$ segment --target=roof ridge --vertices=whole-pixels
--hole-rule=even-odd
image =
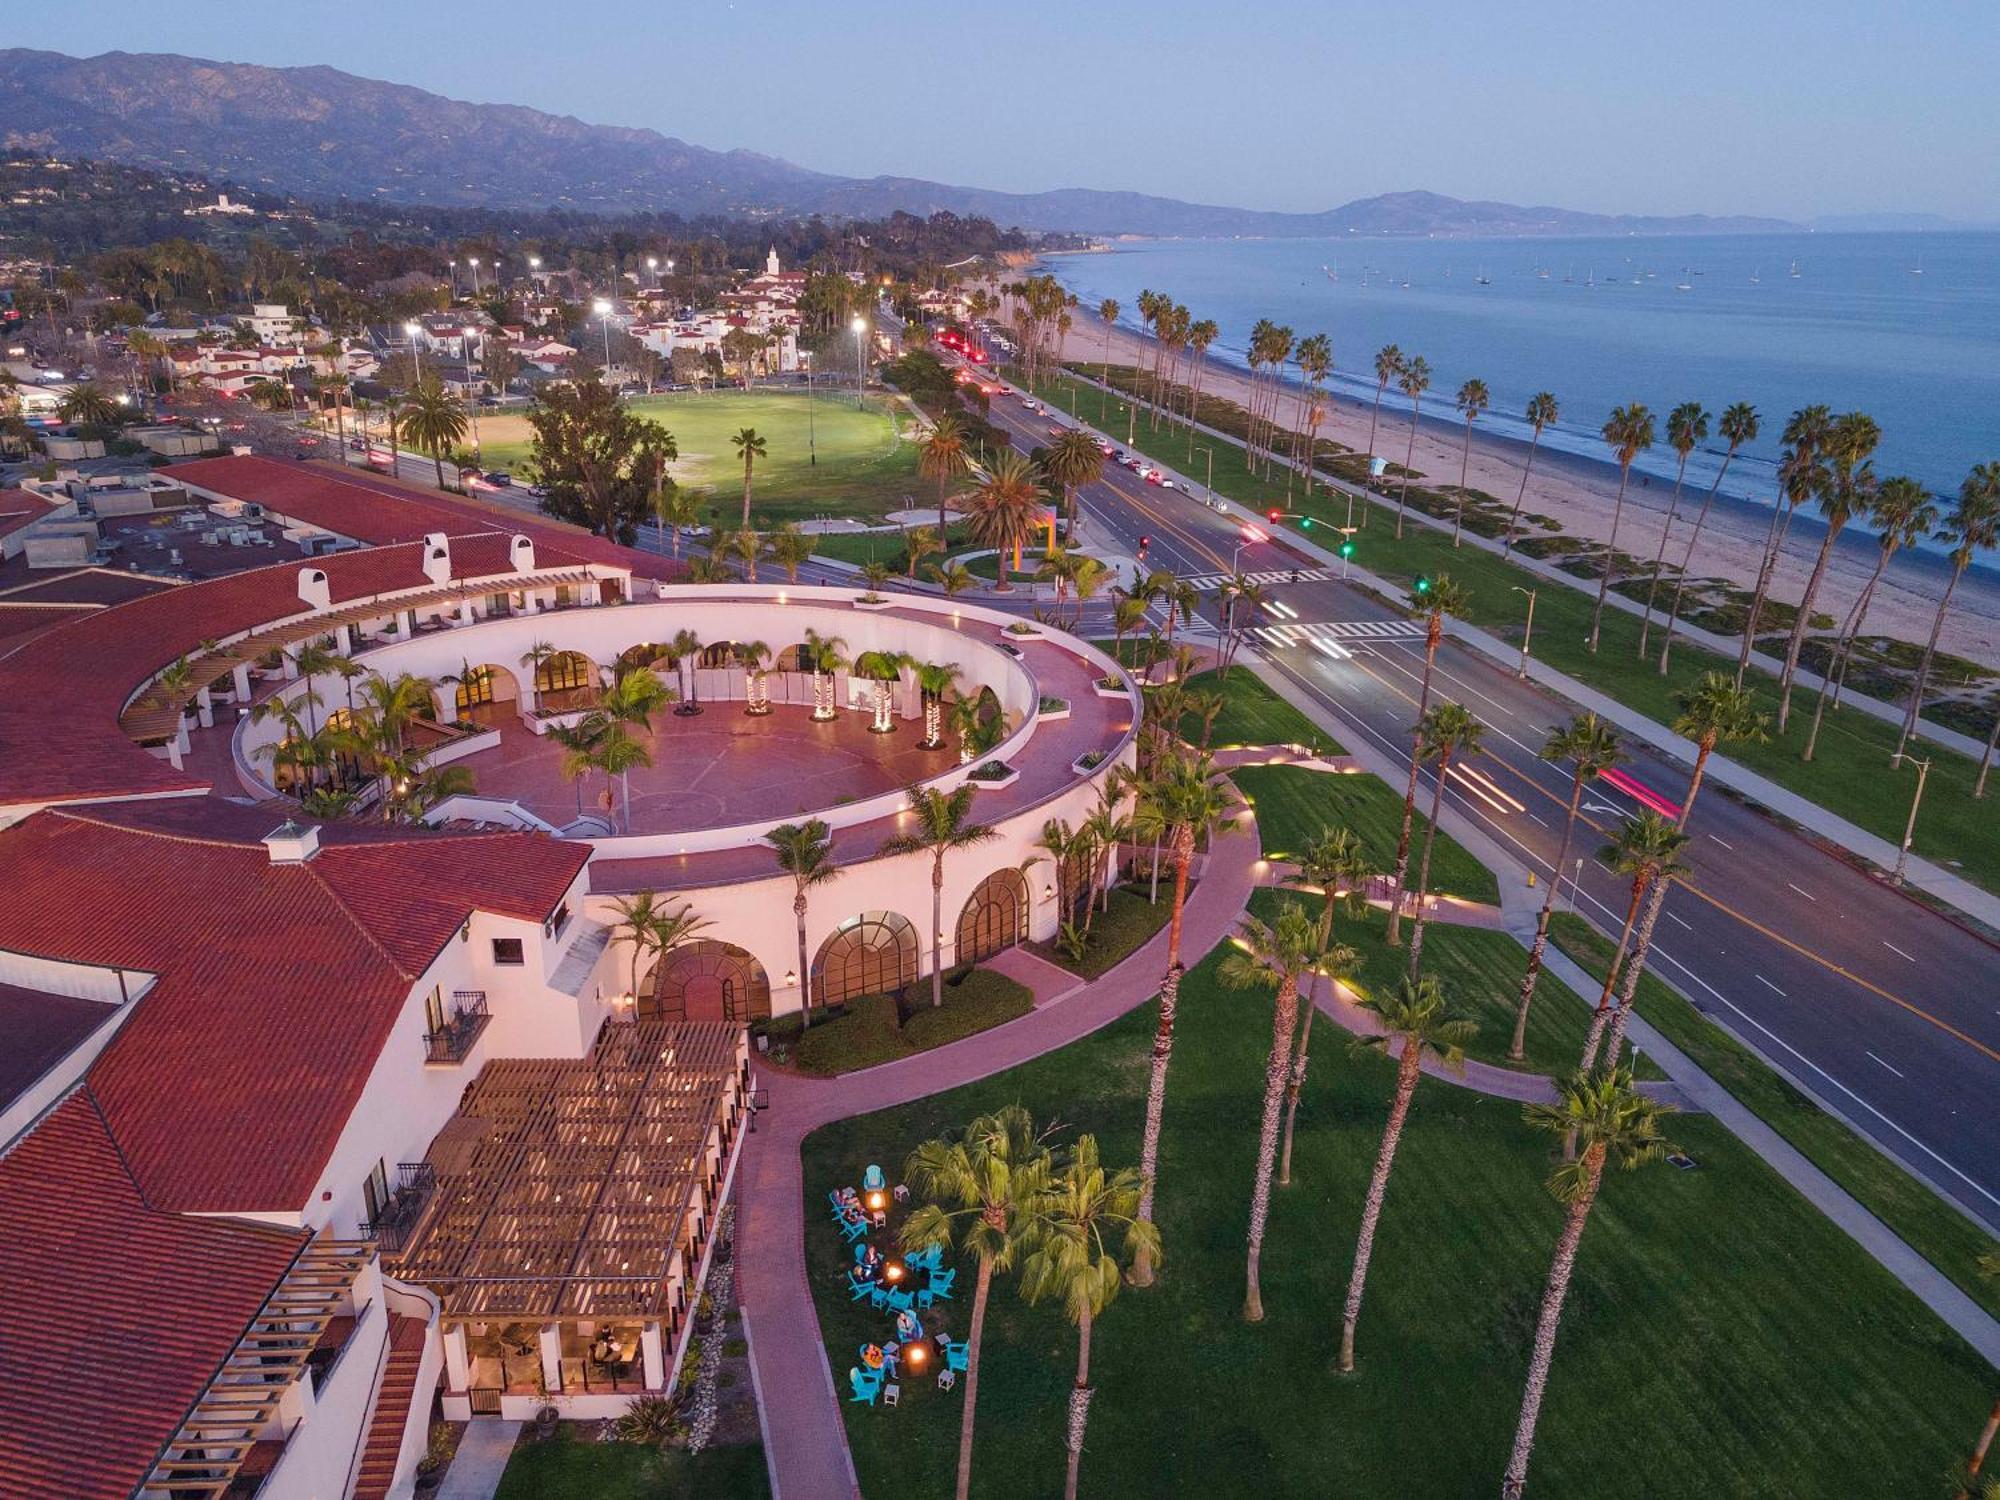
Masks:
[[[132,825],[93,815],[72,805],[46,808],[56,818],[140,836],[199,846],[250,851],[254,843],[226,838],[219,835],[205,836],[194,833]]]
[[[78,1093],[82,1094],[87,1105],[98,1121],[120,1166],[140,1203],[148,1212],[160,1212],[150,1199],[119,1138],[117,1133],[90,1084],[87,1069],[79,1079],[76,1089],[64,1097],[64,1101]]]
[[[402,963],[379,941],[372,931],[321,872],[312,867],[312,863],[308,861],[300,867],[328,896],[334,905],[374,951],[383,959],[398,976],[406,981],[414,980],[417,975],[403,967]]]

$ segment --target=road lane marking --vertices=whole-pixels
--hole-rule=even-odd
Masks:
[[[1528,816],[1542,827],[1547,828],[1551,826],[1538,815],[1531,812]]]
[[[1787,886],[1812,901],[1817,902],[1817,897],[1793,883],[1787,882]]]
[[[1911,962],[1916,962],[1913,956],[1886,940],[1882,940],[1883,945],[1907,960]]]
[[[1781,996],[1785,996],[1786,992],[1784,991],[1760,974],[1754,976],[1763,984]]]
[[[1866,1055],[1899,1078],[1904,1078],[1904,1074],[1869,1049]]]
[[[1692,925],[1671,911],[1666,911],[1665,915],[1687,930],[1692,931]]]
[[[1733,851],[1733,847],[1728,842],[1711,833],[1706,836],[1726,849]]]

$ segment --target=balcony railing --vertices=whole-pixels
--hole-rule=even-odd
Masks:
[[[429,1162],[398,1164],[395,1184],[387,1201],[374,1220],[363,1222],[359,1227],[362,1237],[376,1242],[383,1254],[396,1255],[408,1244],[436,1188],[436,1170]]]
[[[453,993],[451,1014],[441,1028],[424,1034],[426,1063],[453,1064],[462,1062],[489,1020],[487,1000],[484,991],[459,991]]]

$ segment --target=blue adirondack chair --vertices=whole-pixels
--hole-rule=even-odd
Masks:
[[[888,1308],[890,1295],[887,1289],[878,1284],[873,1284],[870,1289],[871,1310],[879,1312]]]
[[[854,1302],[866,1300],[875,1292],[876,1288],[874,1284],[868,1281],[854,1278],[850,1276],[850,1299]]]
[[[887,1302],[889,1307],[896,1312],[905,1312],[911,1310],[914,1305],[914,1298],[909,1292],[898,1289],[887,1293]]]
[[[850,1368],[849,1376],[852,1392],[849,1403],[862,1403],[875,1406],[884,1381],[883,1373],[863,1371],[859,1366]]]
[[[934,1276],[941,1268],[941,1250],[935,1245],[925,1247],[917,1252],[905,1257],[906,1264],[910,1267],[928,1272]]]
[[[931,1274],[927,1289],[928,1293],[936,1299],[951,1300],[957,1272],[955,1269],[948,1271],[935,1271]]]
[[[869,1224],[864,1220],[841,1225],[841,1231],[846,1242],[850,1244],[866,1236],[869,1231]]]
[[[956,1341],[947,1346],[946,1352],[947,1368],[952,1371],[962,1373],[967,1371],[969,1366],[969,1347],[964,1341]]]

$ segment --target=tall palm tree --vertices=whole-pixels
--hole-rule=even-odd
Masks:
[[[1425,932],[1429,870],[1441,812],[1442,797],[1453,757],[1466,758],[1478,753],[1482,746],[1484,727],[1471,712],[1458,703],[1446,701],[1431,708],[1419,724],[1415,743],[1419,759],[1436,761],[1433,797],[1418,874],[1417,896],[1409,954],[1408,973],[1414,979],[1419,971],[1421,951]]]
[[[941,539],[948,534],[947,491],[968,472],[970,465],[964,425],[954,414],[944,413],[939,416],[919,447],[918,466],[920,475],[936,481],[938,488],[938,535]]]
[[[1391,1052],[1393,1040],[1397,1064],[1395,1088],[1364,1203],[1344,1307],[1339,1366],[1341,1373],[1353,1373],[1355,1336],[1374,1242],[1396,1153],[1426,1057],[1462,1073],[1465,1046],[1477,1032],[1476,1022],[1451,1014],[1437,978],[1403,978],[1393,995],[1360,994],[1355,1004],[1376,1017],[1382,1028],[1377,1035],[1357,1037],[1353,1046]]]
[[[1181,956],[1184,911],[1191,867],[1198,839],[1211,833],[1234,806],[1229,796],[1217,782],[1212,760],[1177,756],[1158,767],[1152,798],[1141,803],[1137,822],[1142,833],[1157,825],[1168,841],[1175,871],[1169,918],[1167,964],[1159,992],[1159,1014],[1152,1051],[1141,1153],[1141,1172],[1145,1183],[1139,1217],[1151,1224],[1157,1184],[1161,1128],[1183,966]],[[1134,1272],[1135,1284],[1146,1285],[1152,1280],[1152,1262],[1142,1246]]]
[[[1864,413],[1850,412],[1835,418],[1823,445],[1825,461],[1813,494],[1827,527],[1789,636],[1780,683],[1780,702],[1776,724],[1782,734],[1788,722],[1793,684],[1806,630],[1838,535],[1867,502],[1876,484],[1868,459],[1879,442],[1880,427]]]
[[[613,940],[627,942],[631,949],[629,994],[636,1000],[639,991],[641,962],[649,956],[660,957],[710,924],[694,916],[686,902],[673,911],[649,888],[628,896],[614,898],[613,903],[617,918],[613,925]]]
[[[1371,420],[1367,448],[1368,455],[1371,460],[1376,456],[1375,441],[1381,401],[1388,384],[1399,377],[1402,372],[1405,357],[1397,344],[1391,343],[1382,347],[1374,357],[1374,369],[1377,379],[1377,388],[1371,411]]]
[[[1119,593],[1114,596],[1111,614],[1115,640],[1114,656],[1122,665],[1123,661],[1122,640],[1128,635],[1143,628],[1151,601],[1139,593]]]
[[[1875,567],[1854,603],[1836,641],[1830,661],[1824,669],[1811,727],[1800,759],[1812,761],[1830,695],[1836,708],[1854,646],[1861,632],[1874,591],[1896,550],[1916,545],[1934,529],[1938,518],[1937,504],[1919,482],[1905,475],[1884,480],[1868,499],[1870,519],[1878,534],[1878,555]]]
[[[1652,568],[1637,652],[1640,661],[1647,657],[1654,608],[1666,551],[1682,493],[1688,459],[1694,449],[1708,437],[1710,415],[1697,400],[1680,403],[1669,412],[1666,426],[1669,445],[1677,456],[1676,480]]]
[[[694,491],[683,489],[669,480],[655,485],[652,498],[652,508],[661,543],[665,544],[671,531],[672,556],[677,562],[680,558],[682,529],[697,524],[700,513],[700,498]]]
[[[462,442],[468,430],[468,419],[463,404],[446,390],[436,375],[427,375],[405,396],[399,415],[402,433],[411,444],[429,452],[433,458],[438,487],[443,490],[446,484],[442,463],[443,455]]]
[[[1121,310],[1120,304],[1116,299],[1106,298],[1099,302],[1097,313],[1103,326],[1103,353],[1100,372],[1100,386],[1108,386],[1108,363],[1109,347],[1112,331]]]
[[[1201,319],[1193,322],[1187,331],[1193,369],[1193,376],[1187,399],[1188,433],[1188,455],[1190,463],[1193,455],[1193,444],[1207,351],[1220,335],[1219,325],[1213,319]]]
[[[780,867],[793,880],[802,1030],[810,1026],[811,988],[806,923],[809,891],[836,878],[840,872],[833,859],[830,829],[824,820],[815,818],[804,822],[779,825],[764,834],[764,841],[772,847]]]
[[[1572,763],[1572,787],[1555,861],[1540,913],[1521,990],[1508,1057],[1516,1062],[1524,1060],[1528,1017],[1546,951],[1550,924],[1558,897],[1583,794],[1592,780],[1623,758],[1623,750],[1611,728],[1592,713],[1584,713],[1552,731],[1538,755],[1551,762],[1567,760]]]
[[[743,464],[743,488],[740,526],[747,528],[750,524],[750,514],[754,466],[757,460],[768,455],[768,441],[752,427],[744,427],[732,436],[730,440]]]
[[[595,711],[628,731],[636,729],[651,734],[651,715],[675,695],[649,666],[639,665],[621,669],[610,686],[600,692]],[[629,767],[636,765],[652,765],[650,753],[641,760],[621,750],[616,755],[628,762],[622,776],[624,798],[629,818]]]
[[[1824,464],[1821,448],[1830,431],[1833,417],[1828,406],[1816,405],[1793,411],[1782,433],[1783,450],[1777,469],[1778,494],[1765,541],[1762,559],[1739,646],[1739,659],[1734,680],[1741,685],[1755,644],[1761,614],[1773,581],[1789,527],[1800,506],[1816,492]]]
[[[520,663],[530,669],[529,686],[532,706],[535,711],[539,711],[540,678],[544,667],[561,653],[553,644],[545,640],[536,640],[522,656]]]
[[[1556,1102],[1526,1106],[1527,1123],[1552,1134],[1575,1139],[1581,1148],[1578,1158],[1555,1167],[1546,1186],[1566,1210],[1540,1308],[1515,1439],[1503,1481],[1502,1500],[1519,1500],[1524,1492],[1537,1421],[1550,1372],[1558,1327],[1582,1236],[1610,1161],[1629,1171],[1662,1158],[1670,1148],[1661,1136],[1660,1121],[1671,1110],[1635,1090],[1629,1070],[1615,1070],[1594,1075],[1578,1074],[1558,1082]]]
[[[1034,1210],[1046,1200],[1052,1176],[1051,1158],[1026,1111],[1016,1104],[971,1121],[963,1131],[921,1143],[905,1162],[904,1179],[924,1202],[910,1214],[899,1236],[907,1249],[953,1243],[976,1263],[977,1271],[967,1342],[968,1357],[955,1500],[969,1500],[984,1323],[993,1277],[1011,1271],[1039,1227]]]
[[[768,536],[766,543],[766,555],[785,570],[788,583],[797,583],[799,568],[814,555],[818,546],[818,536],[804,533],[795,523],[787,522]]]
[[[974,537],[998,554],[999,590],[1010,590],[1008,556],[1011,552],[1013,569],[1020,571],[1022,546],[1034,536],[1044,513],[1040,470],[1024,456],[1010,449],[998,455],[989,466],[984,479],[967,498],[970,507],[969,520]]]
[[[1417,726],[1421,725],[1428,708],[1438,649],[1442,638],[1444,617],[1463,615],[1469,605],[1469,593],[1446,575],[1441,575],[1425,588],[1421,586],[1411,595],[1411,603],[1426,615],[1426,640],[1425,659],[1417,705]],[[1400,920],[1405,894],[1420,761],[1413,747],[1405,795],[1385,938],[1391,948],[1400,945]]]
[[[1453,543],[1455,548],[1459,546],[1465,505],[1470,443],[1474,422],[1490,403],[1490,393],[1484,381],[1470,378],[1462,384],[1457,393],[1456,404],[1465,421],[1465,431],[1462,451],[1461,478],[1458,490],[1454,524]]]
[[[1308,1064],[1309,1042],[1315,1019],[1318,988],[1321,978],[1332,978],[1349,968],[1356,957],[1354,949],[1336,943],[1335,916],[1343,910],[1351,917],[1364,911],[1366,882],[1375,872],[1362,840],[1349,829],[1325,828],[1297,854],[1295,871],[1285,877],[1285,884],[1319,891],[1323,902],[1316,926],[1317,949],[1312,969],[1313,976],[1304,1002],[1296,1048],[1288,1071],[1287,1098],[1278,1172],[1279,1185],[1289,1185],[1296,1114]]]
[[[651,767],[654,763],[650,749],[634,735],[626,722],[606,716],[606,726],[590,752],[595,768],[603,771],[607,778],[607,798],[615,780],[624,787],[624,822],[626,830],[630,831],[629,771],[636,767]]]
[[[1141,595],[1162,605],[1165,615],[1165,645],[1170,654],[1173,649],[1175,623],[1190,624],[1196,616],[1201,598],[1200,591],[1169,569],[1161,568],[1148,573],[1139,587]]]
[[[428,679],[403,672],[390,680],[372,674],[363,685],[361,696],[365,710],[373,715],[387,748],[398,751],[404,749],[407,729],[418,718],[428,718],[436,712],[434,684]]]
[[[1719,488],[1738,450],[1744,443],[1754,441],[1760,429],[1760,418],[1755,406],[1738,401],[1726,408],[1719,421],[1719,430],[1728,445],[1723,461],[1705,496],[1687,543],[1677,576],[1665,627],[1659,663],[1660,675],[1666,675],[1669,667],[1671,645],[1687,580],[1691,569],[1694,551]]]
[[[1316,947],[1314,924],[1299,903],[1288,898],[1281,903],[1276,923],[1268,926],[1251,916],[1240,922],[1235,948],[1224,957],[1217,976],[1227,988],[1274,988],[1276,992],[1272,1036],[1266,1067],[1258,1152],[1247,1234],[1245,1321],[1258,1322],[1264,1318],[1259,1274],[1261,1253],[1266,1231],[1286,1079],[1290,1070],[1292,1041],[1297,1024],[1298,979],[1311,963]]]
[[[1617,542],[1631,464],[1638,454],[1650,448],[1654,440],[1654,426],[1651,412],[1642,404],[1616,407],[1601,429],[1603,438],[1613,450],[1621,471],[1610,538],[1608,543],[1588,641],[1588,649],[1594,654],[1597,650],[1602,610],[1610,582],[1617,568]]]
[[[1049,446],[1044,461],[1047,477],[1060,487],[1063,499],[1064,516],[1073,529],[1076,519],[1075,491],[1101,476],[1104,460],[1093,435],[1084,429],[1071,427]]]
[[[1937,538],[1949,544],[1952,572],[1941,597],[1911,691],[1892,765],[1898,767],[1921,712],[1929,673],[1944,619],[1957,585],[1977,552],[2000,546],[2000,461],[1977,464],[1962,483],[1959,495]]]
[[[745,581],[754,584],[757,580],[757,563],[764,554],[764,539],[753,528],[745,527],[719,537],[715,551],[724,554],[734,554],[743,565]]]
[[[1423,356],[1411,356],[1401,364],[1397,377],[1399,388],[1413,403],[1404,470],[1400,483],[1395,538],[1401,541],[1408,487],[1413,467],[1414,442],[1419,430],[1421,400],[1430,385],[1431,369]]]
[[[1631,894],[1623,929],[1588,1030],[1579,1066],[1587,1070],[1596,1065],[1600,1048],[1617,1009],[1612,999],[1619,979],[1627,979],[1635,995],[1638,973],[1643,967],[1654,921],[1662,902],[1648,903],[1641,917],[1641,903],[1650,891],[1663,898],[1669,883],[1689,873],[1683,857],[1689,836],[1649,809],[1619,827],[1613,841],[1599,855],[1613,873],[1631,880]],[[1615,1045],[1610,1059],[1615,1062]]]
[[[994,827],[969,820],[978,789],[967,782],[948,792],[914,782],[906,789],[916,824],[912,832],[891,837],[882,844],[880,852],[886,855],[929,853],[932,862],[931,877],[933,904],[932,963],[932,995],[934,1008],[942,1006],[942,900],[946,855],[991,840],[999,835]]]
[[[1503,556],[1510,556],[1519,516],[1540,438],[1546,427],[1558,420],[1559,404],[1553,393],[1543,391],[1530,398],[1525,409],[1525,418],[1531,427],[1531,442],[1503,545]]]
[[[925,732],[921,748],[937,750],[943,746],[943,705],[947,695],[957,690],[962,670],[957,663],[918,663],[915,669],[915,677],[924,709]]]
[[[682,628],[676,632],[668,646],[672,660],[680,670],[689,692],[674,711],[678,716],[688,717],[699,715],[702,711],[699,698],[699,682],[698,675],[703,644],[696,632],[688,628]]]
[[[745,671],[745,713],[749,716],[768,716],[771,710],[766,689],[766,676],[774,655],[772,648],[764,641],[732,642],[731,654],[737,665]]]
[[[1769,739],[1769,716],[1756,711],[1754,694],[1735,685],[1725,674],[1713,671],[1705,674],[1694,686],[1676,696],[1681,711],[1670,724],[1674,732],[1696,743],[1697,754],[1676,824],[1686,829],[1704,777],[1707,760],[1719,743],[1736,741],[1761,742]]]
[[[1082,1449],[1091,1399],[1090,1360],[1093,1326],[1117,1297],[1123,1283],[1123,1269],[1144,1243],[1156,1259],[1160,1250],[1157,1228],[1135,1217],[1142,1184],[1138,1171],[1129,1167],[1108,1171],[1101,1162],[1095,1136],[1082,1134],[1033,1206],[1034,1247],[1021,1266],[1021,1291],[1030,1304],[1055,1298],[1078,1330],[1078,1361],[1068,1409],[1066,1500],[1076,1500]]]

